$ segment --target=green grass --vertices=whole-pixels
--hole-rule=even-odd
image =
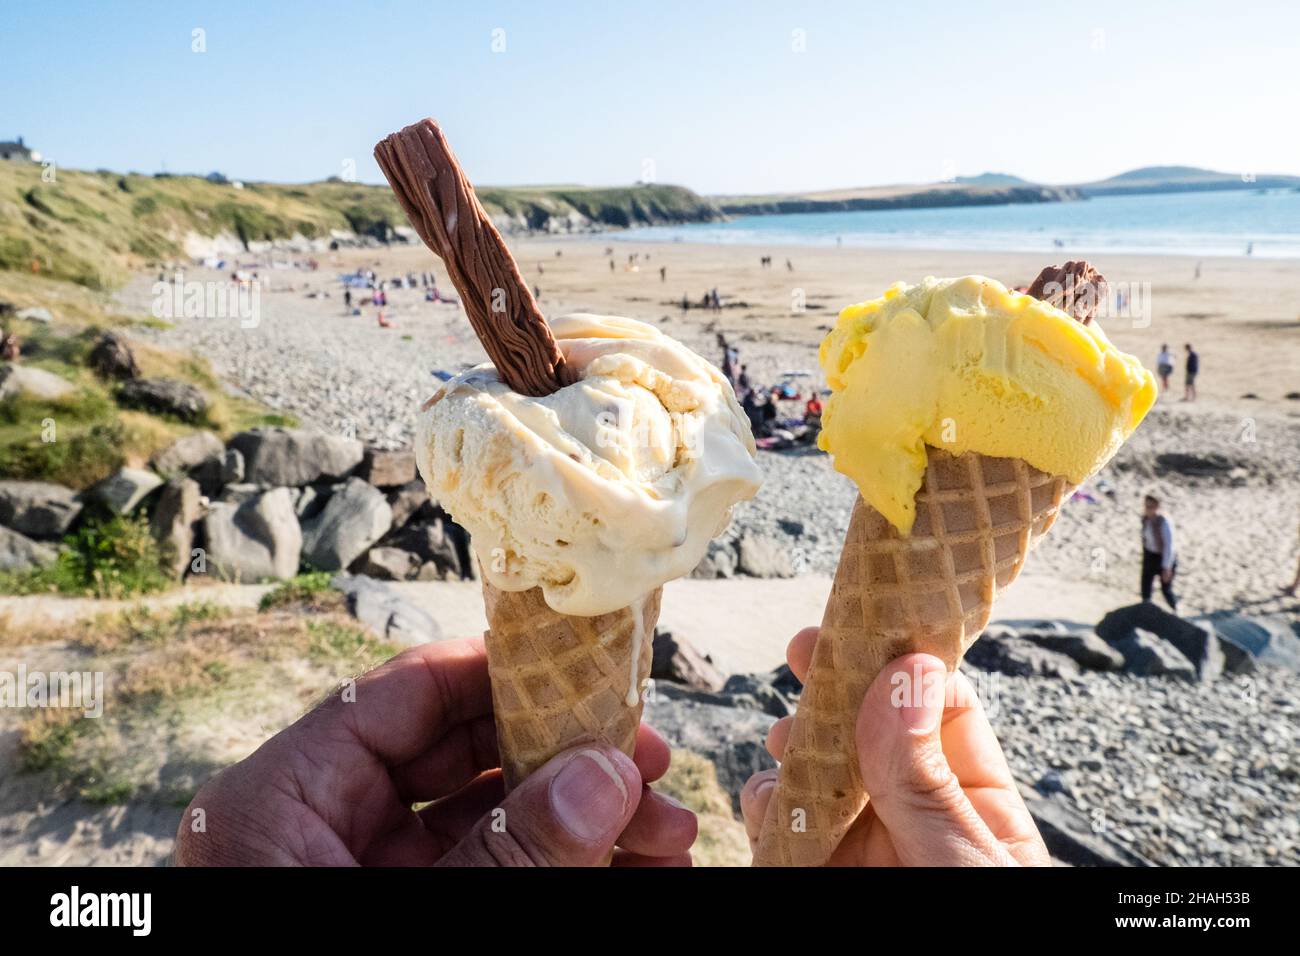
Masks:
[[[36,709],[19,724],[18,765],[22,772],[44,774],[43,790],[104,805],[144,800],[167,806],[183,806],[207,776],[253,749],[266,736],[291,722],[325,689],[395,654],[397,648],[368,634],[349,618],[333,611],[315,613],[305,605],[256,614],[199,603],[163,610],[132,608],[87,624],[66,622],[63,633],[50,632],[46,639],[70,642],[87,655],[78,668],[108,671],[104,686],[111,688],[102,717],[91,719],[73,707]]]
[[[73,534],[65,538],[65,546],[54,563],[46,567],[14,572],[0,572],[0,593],[22,594],[53,593],[101,598],[119,598],[164,590],[175,583],[160,569],[159,549],[144,517],[114,517],[88,520]]]
[[[410,226],[389,188],[335,180],[299,185],[251,183],[242,189],[193,176],[149,176],[59,169],[56,183],[41,182],[41,166],[6,162],[0,166],[0,270],[30,271],[34,261],[42,275],[101,290],[122,284],[130,270],[183,256],[184,236],[234,235],[245,243],[302,235],[314,239],[339,229],[386,240],[396,228]],[[601,225],[624,226],[656,222],[700,221],[720,217],[715,205],[681,186],[638,185],[607,188],[568,186],[480,188],[477,194],[490,215],[507,215],[540,229],[549,217],[576,211]]]
[[[71,321],[54,326],[13,320],[7,324],[22,339],[23,363],[57,374],[77,386],[74,394],[54,402],[20,394],[0,401],[0,474],[7,478],[50,481],[81,489],[99,481],[127,463],[144,461],[182,435],[205,427],[226,438],[239,431],[258,426],[296,426],[294,417],[270,412],[251,400],[229,396],[204,360],[136,342],[132,345],[143,376],[181,379],[199,388],[208,400],[208,410],[200,421],[191,423],[119,407],[115,400],[116,385],[99,380],[85,364],[92,347],[106,327],[126,321],[104,310],[106,306],[87,296],[69,310]],[[8,283],[0,282],[0,299],[4,297]]]
[[[309,603],[321,595],[333,592],[331,581],[334,575],[330,572],[306,572],[279,584],[261,598],[259,605],[259,611],[266,611],[285,606]]]

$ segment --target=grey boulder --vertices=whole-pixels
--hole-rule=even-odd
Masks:
[[[160,494],[151,519],[151,532],[160,545],[164,569],[174,578],[181,580],[190,564],[197,525],[202,516],[201,493],[199,484],[194,480],[182,477],[169,480]]]
[[[22,394],[38,400],[55,401],[71,396],[76,390],[74,385],[56,374],[34,367],[5,363],[0,363],[0,400]]]
[[[155,456],[150,463],[152,468],[160,474],[169,478],[184,474],[210,460],[222,458],[224,447],[217,435],[209,431],[200,431],[180,438]]]
[[[1174,647],[1159,637],[1139,628],[1112,643],[1125,659],[1125,671],[1136,676],[1151,677],[1163,677],[1194,681],[1198,678],[1195,666]]]
[[[737,572],[737,553],[734,543],[711,540],[704,556],[690,574],[692,578],[705,579],[732,578]]]
[[[373,547],[358,561],[356,570],[362,575],[381,580],[406,580],[415,576],[421,568],[420,558],[411,552],[391,547]]]
[[[383,638],[406,644],[416,644],[440,640],[442,635],[439,626],[427,612],[403,598],[387,585],[362,575],[341,574],[333,577],[332,585],[344,594],[349,612],[361,623]]]
[[[303,523],[303,559],[312,567],[327,571],[343,570],[375,544],[391,528],[392,516],[391,508],[382,492],[358,478],[351,478],[332,493],[323,510]]]
[[[163,484],[162,479],[152,472],[133,468],[122,468],[95,485],[86,492],[86,496],[102,504],[115,515],[125,515],[130,513],[154,491]]]
[[[0,571],[21,571],[50,564],[56,560],[57,552],[53,547],[34,541],[16,531],[0,526]]]
[[[1053,630],[1021,631],[1020,636],[1049,651],[1064,655],[1085,669],[1101,671],[1121,670],[1124,665],[1124,656],[1091,631],[1069,631],[1063,629]]]
[[[1076,677],[1079,673],[1079,666],[1075,661],[1064,655],[1048,649],[1022,637],[1013,630],[1003,627],[991,627],[966,651],[965,662],[981,670],[1019,677]]]
[[[213,504],[203,521],[207,563],[214,574],[226,580],[248,583],[269,579],[281,579],[293,577],[298,570],[302,547],[302,537],[288,488],[277,488],[241,503],[221,502]]]
[[[188,383],[172,379],[132,379],[125,382],[117,392],[117,400],[120,405],[160,415],[169,415],[185,422],[195,422],[201,419],[208,409],[207,399],[199,389]]]
[[[789,553],[774,539],[765,535],[747,533],[739,541],[737,570],[743,574],[760,578],[785,578],[794,577],[795,571]]]
[[[318,431],[282,428],[260,428],[237,434],[230,439],[229,446],[240,452],[244,460],[244,481],[268,487],[285,486],[301,486],[322,480],[339,480],[352,473],[363,460],[364,450],[360,441]]]
[[[82,506],[71,489],[53,483],[29,481],[0,481],[0,524],[34,538],[58,538],[66,533],[81,510]]]
[[[671,632],[656,630],[653,639],[653,653],[651,675],[654,680],[667,681],[706,691],[719,691],[726,680],[715,666],[709,656],[701,653],[684,638]]]

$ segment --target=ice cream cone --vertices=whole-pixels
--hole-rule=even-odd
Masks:
[[[502,591],[484,580],[484,593],[489,629],[485,637],[501,760],[508,790],[560,752],[581,742],[605,742],[632,756],[643,707],[642,688],[651,670],[653,636],[659,613],[662,588],[658,588],[630,607],[592,617],[564,615],[549,608],[539,587],[517,592]]]
[[[760,866],[814,866],[828,863],[845,834],[867,803],[856,754],[855,727],[859,707],[871,683],[888,662],[908,652],[925,652],[941,658],[952,670],[988,623],[994,599],[1018,575],[1030,550],[1052,525],[1061,504],[1073,488],[1064,478],[1047,475],[1018,459],[990,457],[971,452],[956,456],[929,446],[923,486],[916,495],[916,522],[906,537],[860,497],[856,503],[814,653],[753,862]]]

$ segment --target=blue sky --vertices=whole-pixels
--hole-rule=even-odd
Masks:
[[[995,3],[989,2],[604,2],[312,2],[5,2],[0,9],[0,139],[18,135],[64,167],[149,171],[220,171],[250,180],[307,181],[339,174],[351,159],[361,181],[382,181],[370,154],[377,138],[427,114],[439,119],[475,183],[631,183],[644,175],[707,192],[764,192],[927,181],[997,169],[1048,182],[1080,182],[1148,164],[1191,164],[1233,171],[1300,173],[1295,71],[1300,47],[1300,3],[1204,2]],[[207,52],[191,52],[193,30],[203,29]]]

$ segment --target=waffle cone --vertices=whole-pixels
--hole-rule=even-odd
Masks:
[[[592,618],[562,615],[547,606],[540,587],[520,592],[503,592],[484,580],[484,596],[489,628],[485,638],[500,753],[507,790],[512,788],[561,751],[585,741],[613,744],[631,757],[643,708],[641,689],[651,670],[653,636],[660,608],[661,587],[633,606]],[[630,688],[635,703],[627,703]]]
[[[1063,500],[1072,489],[1064,478],[1050,476],[1017,459],[995,458],[969,453],[957,456],[930,447],[923,486],[916,496],[917,517],[911,534],[905,537],[860,497],[856,502],[808,674],[753,861],[758,866],[825,866],[867,803],[855,749],[855,721],[867,689],[888,662],[906,653],[925,652],[941,658],[952,671],[987,624],[996,595],[1017,577],[1030,550],[1053,523]]]

